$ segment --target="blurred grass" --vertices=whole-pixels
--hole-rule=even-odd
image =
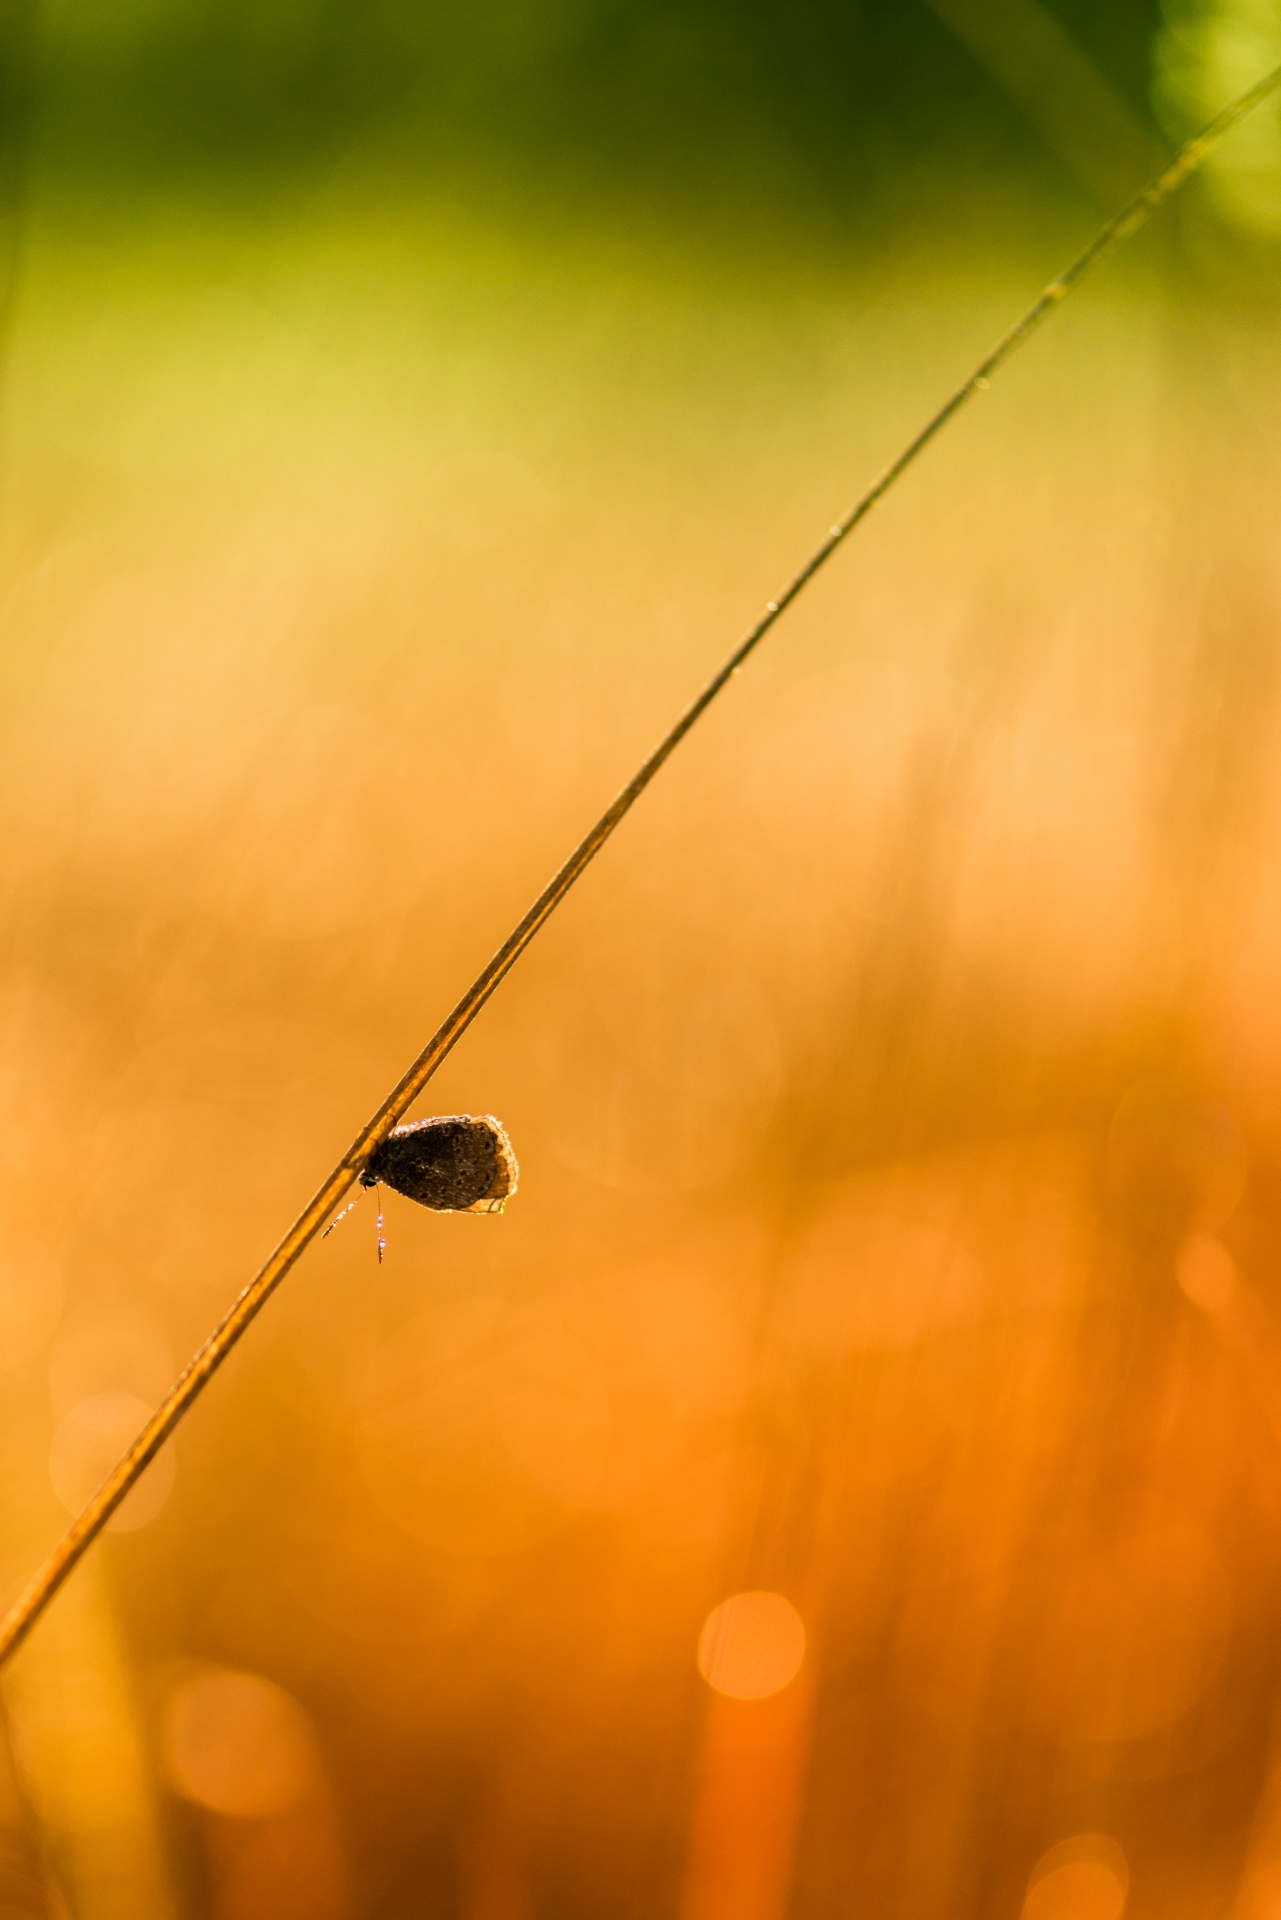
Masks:
[[[401,177],[444,181],[467,190],[534,169],[543,192],[578,206],[620,189],[658,196],[669,220],[691,196],[727,210],[763,195],[795,215],[815,199],[845,220],[882,211],[888,193],[948,197],[958,158],[972,167],[1037,164],[1037,145],[1007,101],[925,6],[750,0],[729,10],[717,0],[641,9],[620,0],[485,0],[461,12],[384,0],[353,13],[320,0],[235,7],[67,0],[46,9],[32,37],[29,12],[10,15],[14,45],[31,36],[45,154],[52,165],[114,183],[153,184],[158,174],[186,181],[313,185],[361,156],[381,155]],[[1141,114],[1146,114],[1148,47],[1160,16],[1147,2],[1116,9],[1078,0],[1067,22]]]

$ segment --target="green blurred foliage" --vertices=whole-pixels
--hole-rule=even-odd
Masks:
[[[704,192],[826,201],[855,216],[903,181],[917,187],[924,169],[943,194],[958,168],[991,172],[1016,160],[1070,191],[1071,183],[1011,103],[922,0],[684,0],[683,4],[636,4],[636,0],[476,0],[464,7],[399,0],[61,0],[40,19],[34,54],[25,53],[26,15],[9,13],[10,65],[31,57],[43,158],[55,166],[153,181],[196,175],[308,175],[371,154],[410,174],[435,178],[531,166],[590,196],[622,184],[676,200]],[[1138,112],[1147,113],[1150,45],[1158,24],[1155,0],[1055,0],[1061,22]]]

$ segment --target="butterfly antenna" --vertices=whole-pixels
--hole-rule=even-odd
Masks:
[[[377,1233],[377,1241],[378,1261],[380,1265],[383,1263],[386,1243],[384,1229],[384,1215],[380,1186],[378,1192]]]
[[[357,1192],[355,1197],[340,1211],[323,1231],[320,1237],[325,1239],[345,1217],[355,1208],[363,1194],[364,1190],[362,1186]]]

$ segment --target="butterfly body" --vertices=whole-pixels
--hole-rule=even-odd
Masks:
[[[518,1165],[504,1129],[492,1116],[454,1115],[406,1123],[396,1127],[374,1151],[361,1175],[362,1186],[373,1187],[380,1183],[436,1211],[500,1212],[517,1187]]]

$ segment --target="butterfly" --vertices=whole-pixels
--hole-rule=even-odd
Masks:
[[[359,1178],[362,1190],[384,1185],[435,1211],[500,1213],[517,1189],[518,1165],[506,1132],[494,1116],[453,1115],[400,1124],[375,1148]],[[385,1250],[382,1207],[379,1203],[377,1232],[378,1258],[381,1264]],[[325,1230],[325,1238],[357,1203],[353,1199]]]
[[[362,1186],[370,1189],[380,1183],[435,1211],[500,1213],[517,1188],[518,1166],[505,1130],[493,1116],[456,1115],[431,1118],[398,1125],[372,1153],[360,1177]]]

